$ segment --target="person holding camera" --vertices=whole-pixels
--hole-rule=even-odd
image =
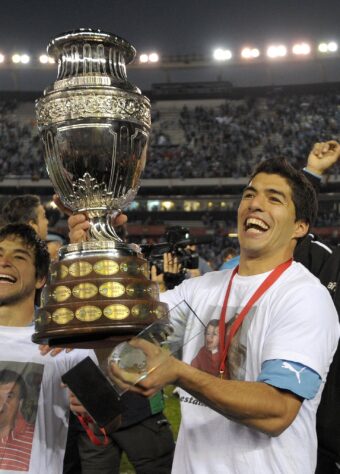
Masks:
[[[151,275],[151,279],[159,284],[160,290],[164,291],[168,289],[172,289],[181,283],[184,279],[196,277],[212,271],[211,267],[205,259],[199,255],[196,242],[207,243],[206,238],[191,238],[189,228],[178,226],[173,226],[168,228],[166,235],[166,240],[165,244],[160,244],[162,247],[168,243],[167,252],[154,255],[154,251],[157,251],[158,244],[153,248],[147,248],[150,253]]]

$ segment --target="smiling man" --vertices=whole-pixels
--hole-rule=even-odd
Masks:
[[[180,388],[182,420],[177,442],[173,470],[175,474],[204,473],[257,474],[314,474],[316,462],[316,447],[315,416],[326,377],[339,337],[339,325],[336,311],[328,292],[313,275],[300,264],[292,261],[293,254],[297,241],[306,234],[316,215],[317,202],[314,190],[305,177],[285,161],[277,159],[262,162],[254,172],[243,194],[238,211],[238,230],[240,246],[240,263],[236,269],[210,273],[198,278],[187,280],[173,290],[161,294],[161,299],[173,308],[184,299],[196,312],[200,320],[189,314],[172,312],[172,323],[185,342],[182,362],[170,357],[136,386],[128,385],[126,374],[113,363],[111,370],[114,379],[135,392],[149,396],[167,384],[177,384]],[[200,330],[201,321],[208,327],[210,321],[219,319],[219,377],[214,376],[190,365],[202,346],[204,336]],[[151,367],[159,349],[141,340],[134,340],[132,344],[145,350]],[[192,337],[200,332],[202,337]]]
[[[33,333],[34,302],[36,291],[43,287],[48,272],[49,258],[46,244],[38,238],[32,227],[22,224],[11,224],[0,229],[0,473],[25,472],[29,474],[48,473],[61,474],[63,470],[63,460],[66,442],[69,410],[66,390],[61,387],[61,376],[90,353],[85,350],[74,350],[68,354],[63,352],[54,357],[41,355],[37,346],[30,341]]]

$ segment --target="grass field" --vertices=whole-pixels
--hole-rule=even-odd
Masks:
[[[169,386],[165,388],[164,394],[166,407],[165,409],[165,413],[172,427],[175,439],[177,438],[178,431],[180,422],[180,412],[178,396],[173,395],[174,386]],[[131,474],[135,473],[135,471],[129,462],[125,454],[124,454],[122,458],[120,469],[120,474]]]

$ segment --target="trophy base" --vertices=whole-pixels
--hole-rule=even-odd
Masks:
[[[124,324],[111,327],[104,326],[93,328],[89,327],[83,328],[76,328],[65,330],[66,329],[49,330],[33,334],[32,339],[33,342],[39,344],[46,344],[51,347],[72,348],[92,349],[103,348],[113,348],[122,342],[139,334],[145,327],[145,325],[131,325]]]
[[[159,289],[156,283],[149,280],[147,262],[140,254],[125,244],[112,242],[88,242],[69,245],[61,249],[59,262],[53,262],[50,269],[50,278],[42,293],[42,305],[35,314],[35,332],[32,338],[33,342],[52,346],[82,348],[112,347],[136,335],[156,320],[161,318],[168,312],[167,304],[159,302]]]

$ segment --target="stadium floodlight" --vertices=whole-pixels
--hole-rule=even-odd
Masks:
[[[246,59],[249,59],[251,56],[251,52],[250,48],[243,48],[241,52],[241,56]]]
[[[336,52],[338,49],[338,44],[335,42],[333,41],[328,43],[328,50],[331,52]]]
[[[278,58],[283,57],[287,55],[287,50],[286,46],[282,45],[272,45],[267,48],[267,56],[270,58]]]
[[[241,54],[242,58],[247,59],[251,59],[256,58],[260,56],[260,51],[258,50],[260,49],[247,47],[242,49]]]
[[[3,63],[4,63],[5,59],[5,57],[1,52],[0,55],[0,64]]]
[[[139,59],[140,63],[147,63],[149,61],[149,57],[148,54],[143,53],[143,54],[140,55]]]
[[[230,50],[221,48],[218,48],[214,50],[213,54],[213,58],[218,61],[224,61],[229,60],[232,58],[232,54]]]
[[[155,52],[151,52],[153,53],[150,53],[148,57],[149,61],[149,62],[154,63],[158,62],[159,60],[159,54]]]
[[[55,59],[45,54],[41,54],[39,57],[39,62],[42,64],[51,64],[55,63]]]
[[[324,42],[319,44],[318,47],[319,52],[324,53],[332,53],[337,51],[338,49],[338,45],[336,42],[332,41],[327,43]]]
[[[303,42],[304,43],[300,43],[293,45],[292,49],[292,53],[295,55],[306,55],[310,54],[311,50],[311,46],[307,43]]]
[[[39,56],[39,62],[42,64],[47,64],[48,62],[48,56],[45,54],[43,54]]]
[[[16,53],[17,54],[13,54],[12,57],[12,62],[16,64],[20,63],[21,61],[21,55]]]
[[[320,43],[318,46],[318,48],[319,52],[324,53],[328,52],[328,44],[326,43]]]
[[[26,54],[22,54],[20,60],[22,64],[28,64],[30,61],[30,56]]]

